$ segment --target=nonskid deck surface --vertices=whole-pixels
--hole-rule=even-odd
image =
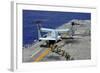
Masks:
[[[81,39],[75,39],[71,40],[73,39],[68,40],[68,39],[63,40],[58,43],[57,44],[59,49],[62,49],[69,53],[71,56],[72,57],[76,60],[77,60],[91,59],[91,50],[90,45],[91,47],[90,42],[90,37],[88,36],[86,36]],[[39,47],[35,47],[37,48],[25,49],[23,49],[23,52],[25,53],[23,53],[25,57],[24,58],[24,62],[33,62],[36,61],[34,62],[39,61],[53,61],[66,60],[64,57],[57,54],[53,52],[52,53],[50,48]],[[26,54],[25,52],[26,50]]]

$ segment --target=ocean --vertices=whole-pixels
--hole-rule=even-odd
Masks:
[[[22,44],[23,42],[23,47],[27,45],[30,45],[36,42],[38,39],[37,26],[35,22],[37,20],[41,20],[42,22],[41,21],[41,26],[47,28],[53,28],[54,29],[64,24],[65,23],[66,23],[74,19],[83,20],[91,20],[91,13],[87,13],[77,12],[65,12],[51,11],[43,11],[29,10],[23,10],[23,15],[22,13],[23,17],[23,40]]]

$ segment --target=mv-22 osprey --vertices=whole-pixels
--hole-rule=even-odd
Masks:
[[[61,37],[60,33],[69,33],[70,31],[71,35],[70,33],[70,38],[73,38],[75,32],[74,27],[74,25],[80,25],[73,22],[71,24],[71,28],[67,29],[69,28],[63,29],[57,29],[45,28],[41,27],[41,22],[42,24],[43,20],[35,20],[37,21],[33,21],[36,23],[38,31],[38,40],[42,41],[46,41],[46,42],[49,47],[52,43],[53,44],[62,39],[62,35]],[[48,33],[42,36],[41,33],[44,33],[42,32]]]

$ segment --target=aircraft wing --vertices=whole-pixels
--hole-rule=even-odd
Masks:
[[[56,39],[51,37],[47,37],[45,38],[42,37],[38,39],[41,40],[56,40]]]
[[[68,29],[56,29],[57,32],[68,32],[70,30]]]
[[[47,32],[54,31],[54,29],[44,28],[39,29],[44,32]]]

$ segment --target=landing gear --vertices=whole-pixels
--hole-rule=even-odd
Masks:
[[[50,47],[52,46],[50,45],[54,45],[56,41],[54,40],[48,40],[50,41],[46,41],[47,46]]]

